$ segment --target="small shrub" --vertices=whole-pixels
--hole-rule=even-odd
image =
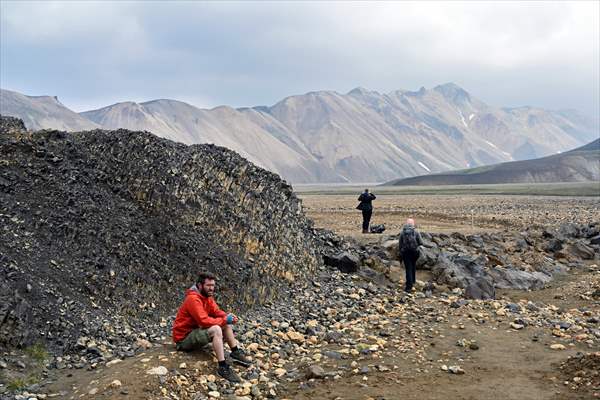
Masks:
[[[8,382],[7,387],[9,391],[13,391],[13,392],[22,390],[26,388],[27,386],[32,385],[38,382],[38,378],[34,375],[29,375],[31,376],[25,377],[16,378]]]
[[[24,378],[17,378],[12,380],[7,384],[7,388],[11,391],[18,391],[24,389],[27,385],[27,380]]]
[[[41,364],[46,360],[48,359],[49,355],[49,354],[44,345],[40,343],[36,343],[35,345],[28,347],[25,351],[29,356],[39,364]]]

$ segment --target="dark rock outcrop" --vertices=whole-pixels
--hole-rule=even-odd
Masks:
[[[581,241],[578,241],[571,245],[569,249],[570,253],[582,259],[586,260],[590,260],[594,258],[595,254],[594,249]]]
[[[452,288],[456,287],[465,289],[465,293],[466,297],[478,299],[491,299],[495,298],[495,291],[492,279],[486,272],[483,266],[485,261],[480,258],[475,259],[464,256],[440,256],[432,269],[432,274],[436,282],[447,285]]]
[[[353,273],[358,271],[360,262],[360,259],[356,256],[347,252],[337,254],[333,255],[328,255],[324,256],[324,264],[336,268],[342,272],[347,273]]]
[[[0,118],[0,289],[0,346],[24,346],[43,339],[55,353],[72,348],[79,336],[94,337],[98,342],[129,343],[140,331],[163,335],[169,335],[167,317],[173,314],[185,291],[201,268],[218,274],[220,302],[240,310],[274,299],[290,281],[310,274],[321,260],[319,256],[321,245],[291,188],[276,175],[254,166],[232,151],[211,145],[188,146],[161,139],[149,133],[123,130],[67,133],[53,130],[25,133],[22,123],[13,118]]]
[[[488,273],[492,278],[495,287],[505,289],[516,289],[521,290],[540,289],[544,287],[544,285],[551,281],[553,277],[552,275],[537,271],[529,272],[512,268],[495,267],[489,269]]]

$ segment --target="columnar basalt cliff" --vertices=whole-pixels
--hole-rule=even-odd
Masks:
[[[232,151],[212,145],[187,146],[159,138],[149,133],[123,130],[67,133],[54,130],[26,132],[21,121],[2,117],[0,129],[0,347],[25,346],[41,340],[56,352],[75,347],[79,337],[98,337],[98,348],[116,348],[114,341],[128,343],[141,331],[168,335],[166,317],[174,312],[186,288],[201,268],[215,272],[219,278],[221,302],[242,309],[277,298],[279,288],[310,273],[319,263],[319,247],[312,228],[291,188],[276,175],[253,165]],[[100,340],[111,337],[110,346]]]

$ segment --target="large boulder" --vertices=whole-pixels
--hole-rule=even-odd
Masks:
[[[550,239],[544,247],[543,249],[547,252],[551,253],[555,253],[563,249],[563,240],[556,238],[552,238],[554,239]]]
[[[483,248],[484,246],[484,242],[481,236],[477,235],[468,235],[467,238],[469,245],[476,248]]]
[[[579,258],[588,260],[594,258],[595,252],[593,248],[580,241],[573,243],[569,248],[569,252],[573,255]]]
[[[595,236],[600,236],[600,224],[596,223],[592,223],[592,224],[587,225],[582,228],[581,231],[582,236],[586,238],[591,238]]]
[[[564,223],[559,226],[558,231],[559,235],[566,238],[577,238],[581,236],[581,227],[579,224],[573,223]]]
[[[495,299],[495,289],[490,279],[472,279],[469,283],[465,290],[464,296],[467,298],[476,299]]]
[[[388,254],[389,258],[394,260],[398,260],[399,258],[399,242],[397,238],[393,238],[395,239],[390,239],[383,242],[382,246]]]
[[[336,268],[340,271],[344,273],[352,273],[357,272],[359,268],[360,260],[357,256],[348,252],[337,253],[339,254],[329,255],[324,255],[324,264]]]
[[[465,296],[477,299],[491,299],[495,298],[495,291],[492,278],[486,272],[484,268],[485,258],[481,257],[475,258],[463,255],[456,255],[448,256],[443,254],[438,257],[436,264],[432,267],[432,274],[436,282],[440,284],[444,284],[452,288],[456,287],[465,289]]]
[[[440,252],[439,248],[435,247],[430,247],[430,248],[422,246],[420,249],[420,255],[417,261],[416,265],[417,269],[426,270],[430,270],[435,263],[436,263],[439,256]]]
[[[530,272],[520,270],[512,268],[506,268],[497,266],[489,269],[488,273],[493,278],[495,288],[526,290],[543,288],[552,278],[552,276],[538,271]]]

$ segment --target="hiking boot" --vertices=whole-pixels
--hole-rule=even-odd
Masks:
[[[229,365],[225,364],[224,366],[219,366],[218,369],[218,375],[232,383],[239,383],[242,381]]]
[[[243,350],[242,350],[238,348],[237,349],[233,351],[230,354],[231,359],[232,357],[232,361],[246,367],[248,367],[251,365],[251,361],[247,358]]]

